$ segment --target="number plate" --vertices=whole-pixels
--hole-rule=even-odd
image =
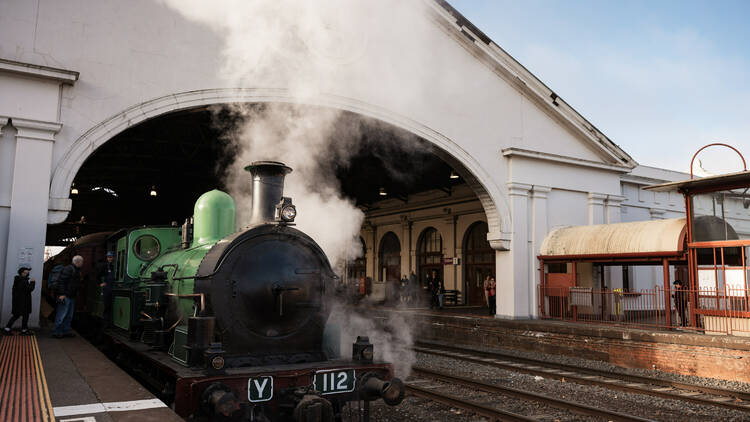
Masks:
[[[315,389],[324,395],[329,394],[348,392],[354,391],[356,382],[355,373],[355,369],[338,369],[336,370],[317,371],[313,381]]]
[[[271,400],[273,396],[273,376],[259,376],[261,377],[250,378],[248,381],[248,400],[251,402],[262,402]]]

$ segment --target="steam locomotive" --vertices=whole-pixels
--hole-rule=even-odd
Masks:
[[[253,177],[251,224],[235,232],[235,202],[228,194],[215,190],[203,194],[195,203],[194,216],[179,227],[141,227],[122,230],[106,237],[106,247],[95,250],[114,252],[115,281],[110,319],[98,283],[88,280],[84,307],[91,313],[87,329],[107,341],[116,359],[173,404],[176,413],[191,420],[318,421],[369,420],[369,402],[381,398],[389,405],[397,405],[404,398],[404,384],[393,376],[390,363],[373,361],[374,347],[363,335],[352,344],[351,358],[337,357],[335,327],[327,326],[336,277],[323,251],[309,236],[292,226],[297,212],[290,198],[283,196],[284,177],[292,170],[280,162],[263,161],[246,167]],[[112,326],[102,330],[101,318]],[[72,245],[83,250],[85,245]]]

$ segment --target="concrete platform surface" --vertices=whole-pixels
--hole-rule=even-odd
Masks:
[[[60,422],[149,421],[169,422],[183,420],[168,407],[107,358],[96,348],[80,337],[58,339],[52,338],[47,330],[42,330],[37,336],[45,375],[56,420]]]

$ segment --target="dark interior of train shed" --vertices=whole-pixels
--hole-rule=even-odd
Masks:
[[[71,189],[72,209],[65,222],[47,227],[47,245],[64,246],[87,234],[135,226],[180,223],[192,214],[195,200],[203,193],[212,189],[226,190],[224,179],[226,168],[234,161],[235,149],[215,123],[217,118],[222,120],[222,126],[227,127],[227,120],[238,120],[229,113],[216,114],[216,109],[205,107],[160,116],[125,130],[97,149],[79,169]],[[463,182],[449,165],[435,154],[427,142],[381,122],[374,122],[350,113],[344,113],[344,117],[360,120],[362,141],[346,162],[331,161],[322,165],[331,166],[343,194],[367,212],[376,202],[386,198],[396,198],[406,202],[410,194],[438,189],[450,196],[452,187]]]

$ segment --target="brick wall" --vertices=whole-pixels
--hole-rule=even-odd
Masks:
[[[418,330],[417,339],[452,343],[457,345],[524,350],[553,354],[558,354],[608,362],[614,365],[630,368],[655,369],[673,373],[746,382],[750,382],[750,340],[728,336],[716,336],[626,329],[614,327],[568,324],[540,321],[511,321],[481,318],[460,318],[421,314],[414,317]]]

